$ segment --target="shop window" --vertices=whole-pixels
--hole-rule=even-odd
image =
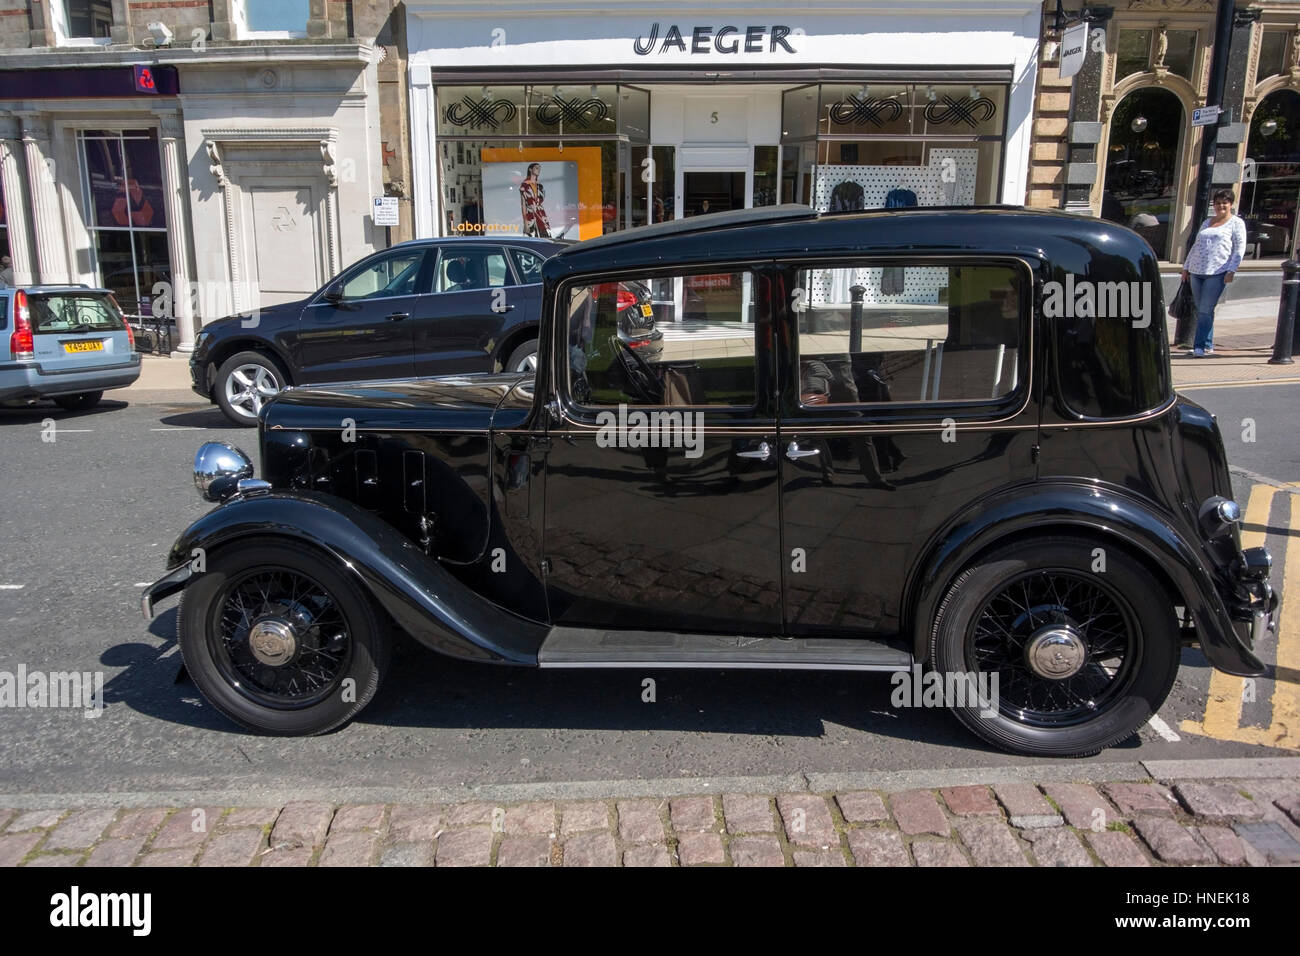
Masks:
[[[1148,70],[1149,66],[1153,31],[1149,29],[1120,29],[1116,66],[1115,83],[1130,75]]]
[[[233,14],[238,19],[240,38],[275,37],[306,37],[309,14],[309,0],[231,0]]]
[[[161,171],[161,158],[156,130],[82,130],[79,136],[83,163],[83,194],[86,210],[86,226],[91,235],[99,283],[114,292],[125,312],[148,316],[157,284],[171,282],[166,213]]]
[[[1247,225],[1247,257],[1263,259],[1285,259],[1294,256],[1297,250],[1298,210],[1300,206],[1300,93],[1290,90],[1278,90],[1266,97],[1255,110],[1251,122],[1241,199],[1237,210]]]
[[[56,34],[62,43],[108,43],[113,25],[111,0],[51,0],[50,9]]]
[[[1190,81],[1192,78],[1198,34],[1197,30],[1169,30],[1166,34],[1165,66],[1173,73]]]
[[[1112,115],[1101,211],[1101,217],[1129,227],[1143,236],[1162,259],[1171,259],[1173,236],[1171,227],[1174,214],[1179,150],[1181,146],[1184,118],[1183,108],[1176,95],[1167,90],[1152,87],[1135,90],[1118,103]]]
[[[803,405],[921,402],[987,402],[1011,395],[1024,377],[1018,365],[1026,299],[1023,273],[1010,265],[952,265],[909,260],[798,269],[790,282],[809,293],[794,304],[798,322],[799,390]]]
[[[779,146],[755,146],[753,160],[753,207],[776,205],[779,201],[779,167],[778,162]]]
[[[1281,30],[1265,30],[1262,37],[1256,76],[1257,83],[1271,76],[1282,74],[1286,67],[1286,59],[1289,36],[1288,32]]]

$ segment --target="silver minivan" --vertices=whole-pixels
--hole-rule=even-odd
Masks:
[[[141,360],[134,346],[134,335],[110,291],[82,286],[52,286],[0,287],[0,402],[32,403],[46,397],[68,410],[89,409],[99,402],[105,390],[129,386],[140,376]]]

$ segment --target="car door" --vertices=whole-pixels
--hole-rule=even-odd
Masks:
[[[470,240],[443,244],[434,273],[433,293],[413,329],[416,375],[429,376],[493,371],[496,348],[506,327],[514,324],[514,318],[527,312],[530,301],[535,312],[540,287],[519,285],[503,245]]]
[[[784,593],[786,633],[794,636],[901,637],[901,613],[910,573],[941,528],[995,489],[1036,477],[1037,416],[1030,404],[1032,274],[1024,261],[912,255],[889,259],[810,258],[779,263],[787,287],[801,291],[782,312],[783,328],[793,347],[784,353],[779,418],[783,547],[792,558]]]
[[[549,377],[554,411],[545,446],[544,552],[548,565],[548,598],[553,622],[565,626],[700,633],[773,635],[781,626],[778,491],[770,315],[765,279],[740,264],[709,267],[710,275],[726,274],[730,281],[708,290],[707,328],[665,336],[663,352],[648,362],[619,338],[619,283],[648,280],[648,276],[613,274],[567,283],[557,290],[555,342]],[[683,317],[664,310],[665,326]],[[671,280],[691,275],[677,270],[666,275]]]
[[[426,246],[393,248],[361,262],[311,299],[300,317],[295,352],[299,383],[314,383],[410,377],[414,374],[412,339],[413,318],[427,296],[432,270],[432,256]]]

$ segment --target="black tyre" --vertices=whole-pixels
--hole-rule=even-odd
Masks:
[[[213,391],[217,403],[225,415],[235,424],[248,427],[256,425],[261,408],[290,382],[288,377],[277,361],[262,353],[254,351],[242,351],[228,358],[218,369]]]
[[[209,557],[208,566],[183,593],[178,615],[178,640],[185,667],[206,699],[219,711],[246,728],[273,736],[320,735],[349,721],[364,708],[377,692],[389,664],[390,642],[385,622],[362,589],[331,560],[295,542],[258,540],[226,548]]]
[[[931,664],[941,674],[973,674],[974,686],[991,691],[996,674],[996,692],[981,700],[947,701],[959,720],[986,741],[1010,752],[1040,756],[1079,756],[1093,754],[1131,737],[1156,712],[1169,693],[1179,667],[1179,641],[1171,599],[1143,564],[1118,547],[1081,537],[1063,536],[1013,544],[989,554],[957,577],[939,607],[931,637]]]
[[[538,348],[538,341],[534,339],[525,342],[514,349],[507,360],[504,371],[519,371],[536,373],[536,360]]]
[[[55,397],[53,401],[62,408],[69,411],[78,411],[87,410],[98,405],[104,395],[102,390]]]

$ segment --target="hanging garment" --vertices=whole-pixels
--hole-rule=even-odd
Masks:
[[[915,192],[909,189],[898,187],[888,193],[885,200],[885,208],[897,208],[914,207],[918,205],[918,201]]]
[[[857,182],[850,180],[846,180],[835,186],[831,193],[828,211],[833,212],[860,210],[865,209],[865,196],[863,187]]]

